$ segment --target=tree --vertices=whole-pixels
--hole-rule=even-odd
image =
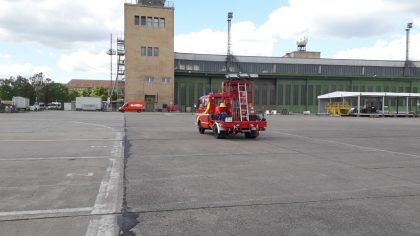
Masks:
[[[114,91],[111,96],[111,100],[114,101],[118,99],[119,98],[117,93]]]
[[[36,100],[39,102],[42,102],[40,101],[47,103],[50,99],[48,93],[47,83],[51,81],[51,79],[45,79],[45,77],[43,73],[42,72],[34,75],[30,78],[30,81],[35,93]]]
[[[107,100],[108,95],[107,94],[106,89],[102,86],[95,86],[92,91],[91,94],[92,97],[102,97],[100,98],[104,101]]]
[[[14,94],[13,93],[13,89],[12,84],[13,80],[11,79],[0,79],[0,99],[5,100],[11,100]]]
[[[13,80],[12,85],[15,96],[19,96],[26,97],[30,99],[31,103],[35,102],[35,98],[36,96],[35,91],[29,80],[21,76],[17,76],[17,78]]]
[[[79,91],[76,89],[70,89],[69,92],[69,100],[71,101],[75,101],[77,96],[78,98],[80,95]]]
[[[82,89],[79,91],[79,95],[82,97],[89,97],[90,95],[89,91],[86,89]]]
[[[47,83],[48,93],[51,100],[49,101],[68,102],[70,101],[69,96],[69,92],[67,87],[62,84],[53,82],[48,84]]]

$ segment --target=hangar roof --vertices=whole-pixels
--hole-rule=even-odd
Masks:
[[[238,62],[245,63],[273,63],[296,64],[302,64],[325,65],[336,65],[359,66],[370,66],[393,67],[404,67],[406,61],[400,60],[378,60],[346,59],[327,59],[325,58],[317,59],[295,58],[279,57],[250,56],[235,56],[235,58]],[[226,61],[226,55],[204,54],[181,53],[175,52],[175,59],[183,60],[202,61],[207,61],[222,62]],[[412,62],[414,67],[420,67],[420,61]]]
[[[420,93],[405,93],[385,92],[351,92],[341,91],[338,91],[334,92],[318,96],[318,99],[340,98],[347,97],[359,97],[357,96],[366,97],[416,97],[420,98]]]

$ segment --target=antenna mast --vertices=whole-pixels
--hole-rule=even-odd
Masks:
[[[112,88],[113,84],[113,78],[112,80],[113,72],[113,64],[112,66],[113,59],[113,55],[116,55],[116,50],[112,48],[113,44],[113,36],[111,33],[110,38],[110,48],[107,52],[108,55],[110,55],[110,88]],[[112,95],[110,89],[108,91],[108,96],[111,97]]]

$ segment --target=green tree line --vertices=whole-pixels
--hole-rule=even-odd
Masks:
[[[11,100],[13,96],[20,96],[29,98],[32,105],[34,102],[44,102],[45,104],[56,101],[61,102],[69,102],[74,101],[76,97],[101,97],[105,101],[108,96],[106,89],[103,87],[95,87],[90,91],[86,89],[69,89],[64,85],[60,83],[55,83],[52,79],[48,78],[47,79],[43,73],[38,73],[29,78],[25,78],[21,76],[13,77],[6,79],[0,79],[0,100]]]

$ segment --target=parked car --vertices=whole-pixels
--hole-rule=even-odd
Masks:
[[[39,109],[41,110],[45,110],[46,108],[46,107],[45,103],[41,102],[39,104]]]
[[[119,111],[122,112],[140,112],[144,111],[144,102],[142,101],[129,101],[119,108]]]
[[[57,102],[51,102],[53,103],[49,103],[47,107],[48,110],[61,110],[61,103]]]

